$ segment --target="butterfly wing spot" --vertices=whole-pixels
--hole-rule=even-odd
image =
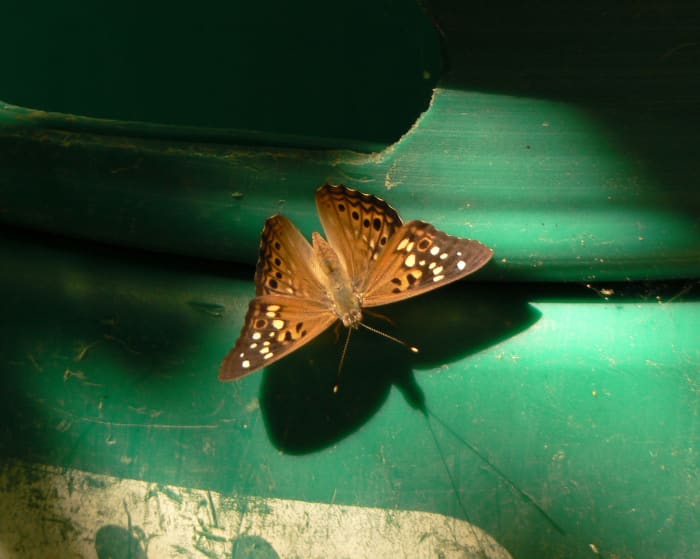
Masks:
[[[276,319],[272,321],[272,325],[276,330],[280,330],[285,326],[285,322],[283,320],[279,319]]]
[[[426,238],[424,238],[418,243],[417,248],[419,251],[424,252],[430,247],[431,243],[430,239]]]
[[[435,276],[440,275],[443,270],[443,267],[441,266],[436,266],[432,271],[433,275]]]
[[[407,238],[403,238],[398,244],[396,248],[397,251],[403,251],[408,244],[409,243],[409,239]]]
[[[435,245],[430,250],[430,254],[434,256],[435,256],[440,252],[440,248],[439,247]]]
[[[266,326],[268,322],[266,319],[260,318],[256,320],[254,324],[254,328],[260,330],[266,327]]]
[[[360,215],[357,211],[353,211],[351,214],[352,219],[356,221],[359,220],[360,216]]]
[[[464,261],[460,260],[461,261],[458,261],[456,265],[459,270],[462,271],[466,267],[466,263]]]
[[[250,361],[248,360],[243,360],[241,364],[242,368],[247,369],[250,367]],[[243,356],[242,354],[241,357]]]
[[[443,280],[445,276],[443,275],[433,276],[433,282],[438,282]]]
[[[411,253],[406,258],[404,262],[404,265],[409,268],[414,266],[416,261],[415,254]]]
[[[252,337],[253,340],[259,340],[261,337],[261,333],[259,332],[254,332],[251,337]]]
[[[440,259],[443,260],[447,259],[449,255],[447,254],[449,253],[443,253],[440,255]]]

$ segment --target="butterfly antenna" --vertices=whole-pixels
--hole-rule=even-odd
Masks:
[[[359,324],[366,329],[374,333],[384,337],[401,345],[407,348],[414,353],[418,353],[419,349],[415,346],[410,345],[402,340],[399,339],[387,333],[367,325],[367,324],[360,322]]]
[[[346,355],[349,344],[352,331],[352,328],[347,328],[347,335],[343,349],[338,367],[337,374],[336,382],[333,388],[333,393],[338,393],[339,389],[339,383],[342,369]]]

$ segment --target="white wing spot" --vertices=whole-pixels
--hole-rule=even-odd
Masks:
[[[396,248],[397,251],[400,251],[404,249],[408,243],[409,242],[408,238],[403,238],[399,243]]]
[[[274,354],[270,352],[270,353],[265,354],[263,358],[266,360],[272,357],[273,357]]]
[[[440,250],[439,246],[434,245],[430,250],[430,254],[434,256],[436,256],[440,251]]]
[[[264,355],[265,354],[269,353],[270,351],[269,347],[266,346],[260,349],[260,353]]]
[[[254,349],[257,348],[258,344],[257,343],[253,343],[249,345],[250,349]]]
[[[243,358],[245,354],[243,352],[238,355],[240,356],[238,357]]]
[[[404,262],[404,265],[409,268],[414,266],[416,258],[415,259],[415,254],[409,254],[406,258]]]
[[[457,251],[456,254],[456,255],[461,257],[462,256],[462,252],[461,251]]]
[[[405,252],[410,252],[413,250],[415,242],[409,242],[406,246],[405,250],[407,251]]]
[[[268,337],[273,337],[275,336],[275,332],[271,331],[268,333]]]
[[[266,313],[266,317],[270,318],[274,318],[276,315],[276,313],[271,311],[267,312]]]
[[[279,330],[283,328],[285,324],[284,320],[276,319],[272,321],[272,326],[277,330]]]
[[[448,254],[447,253],[443,253],[440,255],[440,259],[443,260],[445,260],[448,256]]]
[[[435,268],[432,271],[435,276],[440,275],[443,270],[443,266],[439,266]]]
[[[433,280],[435,282],[442,281],[440,280],[444,279],[444,275],[438,275],[434,277]]]
[[[457,267],[461,272],[466,267],[466,263],[463,261],[461,260],[457,262]]]
[[[266,310],[272,312],[276,312],[280,310],[280,306],[278,305],[267,305]]]
[[[427,267],[431,270],[435,268],[437,264],[435,262],[431,262],[429,266]]]
[[[421,260],[418,262],[419,266],[425,266],[426,261],[425,260]]]
[[[243,360],[241,364],[242,368],[246,369],[250,367],[250,361],[248,360]]]
[[[270,341],[268,340],[264,341],[263,344],[264,346],[268,346],[270,345]]]
[[[254,332],[252,336],[252,339],[255,340],[259,340],[261,337],[261,333],[259,332]]]
[[[287,288],[286,291],[291,294],[295,293],[293,292],[295,291],[291,288]]]

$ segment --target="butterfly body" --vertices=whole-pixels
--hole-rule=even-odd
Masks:
[[[351,280],[343,263],[338,255],[326,240],[319,233],[314,232],[312,236],[314,253],[316,260],[316,265],[320,270],[319,278],[325,289],[328,299],[332,303],[334,311],[345,327],[358,328],[362,317],[360,297],[353,287]]]
[[[290,220],[279,214],[267,219],[261,236],[260,252],[255,275],[256,297],[250,302],[241,335],[221,366],[219,378],[224,381],[238,379],[276,361],[309,342],[339,320],[348,328],[357,329],[362,321],[362,309],[397,302],[443,286],[476,271],[489,261],[494,251],[478,241],[451,236],[420,220],[404,223],[394,208],[380,198],[342,185],[324,185],[316,192],[316,205],[327,239],[314,232],[311,245]]]

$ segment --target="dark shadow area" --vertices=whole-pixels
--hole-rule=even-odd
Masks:
[[[697,72],[700,59],[700,13],[695,2],[684,0],[642,3],[629,1],[610,3],[599,0],[583,4],[565,3],[549,0],[533,3],[499,2],[461,2],[454,0],[427,0],[424,5],[443,41],[444,72],[441,81],[445,86],[517,95],[576,101],[625,101],[654,103],[673,101],[697,104],[696,85],[700,77]]]
[[[388,143],[400,137],[427,106],[440,66],[438,40],[416,1],[366,0],[340,5],[316,0],[301,5],[278,1],[264,4],[205,2],[191,8],[158,1],[146,5],[128,1],[111,10],[98,10],[82,4],[55,6],[47,2],[37,11],[16,3],[4,13],[5,31],[0,38],[0,50],[14,53],[5,68],[0,100],[22,106],[94,117],[221,129],[252,129],[258,131],[374,141]]]
[[[234,540],[231,556],[232,559],[279,559],[279,555],[271,543],[259,536],[249,535],[242,535]]]
[[[147,543],[145,535],[141,529],[137,527],[129,527],[129,529],[114,525],[105,525],[97,531],[95,539],[95,549],[98,559],[147,559],[148,556],[145,549]]]
[[[392,386],[398,388],[412,407],[423,411],[430,406],[415,379],[414,370],[440,367],[479,351],[530,327],[539,319],[539,313],[529,305],[526,291],[521,286],[463,283],[447,287],[403,303],[376,309],[393,321],[393,325],[376,317],[365,315],[365,322],[420,348],[419,354],[412,354],[406,348],[365,330],[353,333],[341,378],[339,393],[332,393],[346,330],[340,328],[341,341],[335,343],[336,334],[332,329],[307,346],[269,368],[265,373],[260,401],[268,432],[274,445],[287,453],[298,454],[313,452],[331,445],[361,426],[380,408]]]

